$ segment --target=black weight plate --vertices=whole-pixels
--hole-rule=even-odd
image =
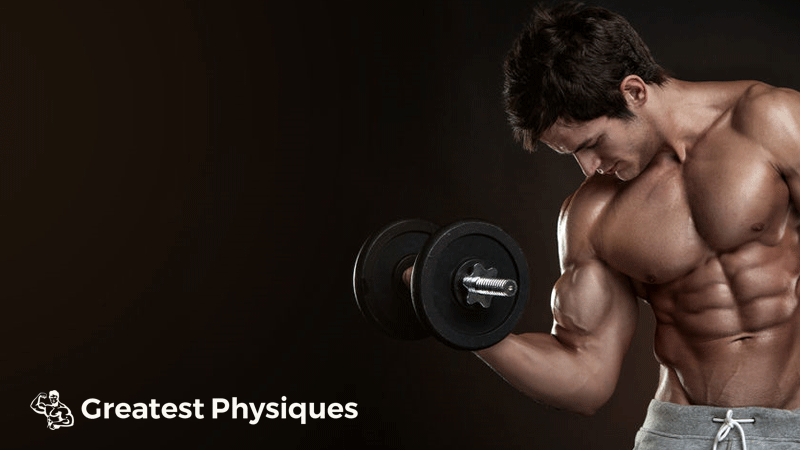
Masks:
[[[354,292],[359,308],[366,319],[385,333],[394,338],[406,340],[420,339],[431,335],[417,318],[411,300],[410,291],[400,278],[404,269],[413,265],[415,256],[438,226],[423,220],[414,219],[395,222],[383,228],[368,239],[362,246],[355,263],[353,279]]]
[[[413,305],[418,317],[434,336],[451,347],[464,350],[475,350],[492,346],[510,333],[524,312],[529,292],[528,267],[523,253],[517,242],[497,226],[483,222],[462,221],[441,229],[430,238],[418,255],[412,279],[412,291]],[[456,271],[468,260],[482,260],[486,267],[498,268],[498,278],[515,279],[519,289],[514,297],[493,297],[491,307],[467,306],[455,296],[453,285]]]

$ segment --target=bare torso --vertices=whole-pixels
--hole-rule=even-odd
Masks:
[[[601,212],[589,236],[600,259],[632,280],[636,294],[650,304],[657,320],[655,354],[662,367],[657,399],[674,403],[731,406],[761,406],[789,409],[800,408],[800,309],[798,305],[798,280],[800,276],[800,217],[792,205],[789,187],[762,142],[738,131],[736,121],[741,119],[736,102],[767,87],[738,83],[721,90],[731,104],[686,153],[685,161],[669,154],[658,154],[645,171],[632,181],[622,182],[607,176],[592,176],[582,189],[603,191]]]

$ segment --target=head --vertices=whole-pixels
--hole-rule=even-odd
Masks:
[[[644,86],[662,85],[668,80],[665,71],[655,62],[643,41],[624,18],[603,8],[575,3],[566,3],[550,9],[541,6],[536,8],[529,23],[513,45],[505,61],[505,79],[504,94],[506,110],[516,138],[521,141],[525,148],[532,151],[540,139],[554,126],[579,127],[597,119],[605,118],[620,126],[631,126],[637,119],[630,96],[631,80]]]
[[[48,393],[48,397],[52,405],[53,404],[57,404],[59,401],[59,395],[58,391],[54,390],[52,390]]]

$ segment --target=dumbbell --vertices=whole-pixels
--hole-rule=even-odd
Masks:
[[[427,221],[415,219],[393,222],[368,238],[361,247],[354,266],[353,285],[357,304],[365,318],[384,333],[397,339],[414,340],[432,335],[454,349],[476,350],[492,346],[510,333],[524,311],[529,289],[528,268],[523,252],[514,239],[495,225],[479,221],[465,220],[440,228]],[[403,273],[413,265],[410,288],[403,280]]]

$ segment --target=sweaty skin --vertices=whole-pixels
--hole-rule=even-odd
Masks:
[[[594,413],[612,395],[636,325],[637,297],[644,299],[656,314],[655,353],[661,368],[656,399],[681,404],[731,407],[758,406],[787,409],[800,409],[800,311],[798,304],[800,269],[800,93],[755,82],[695,83],[671,80],[663,87],[653,87],[630,75],[620,87],[637,119],[630,121],[602,118],[579,124],[557,123],[540,139],[556,151],[574,155],[588,178],[564,204],[558,225],[562,274],[552,292],[553,332],[513,335],[477,354],[509,382],[538,401],[586,414]]]

